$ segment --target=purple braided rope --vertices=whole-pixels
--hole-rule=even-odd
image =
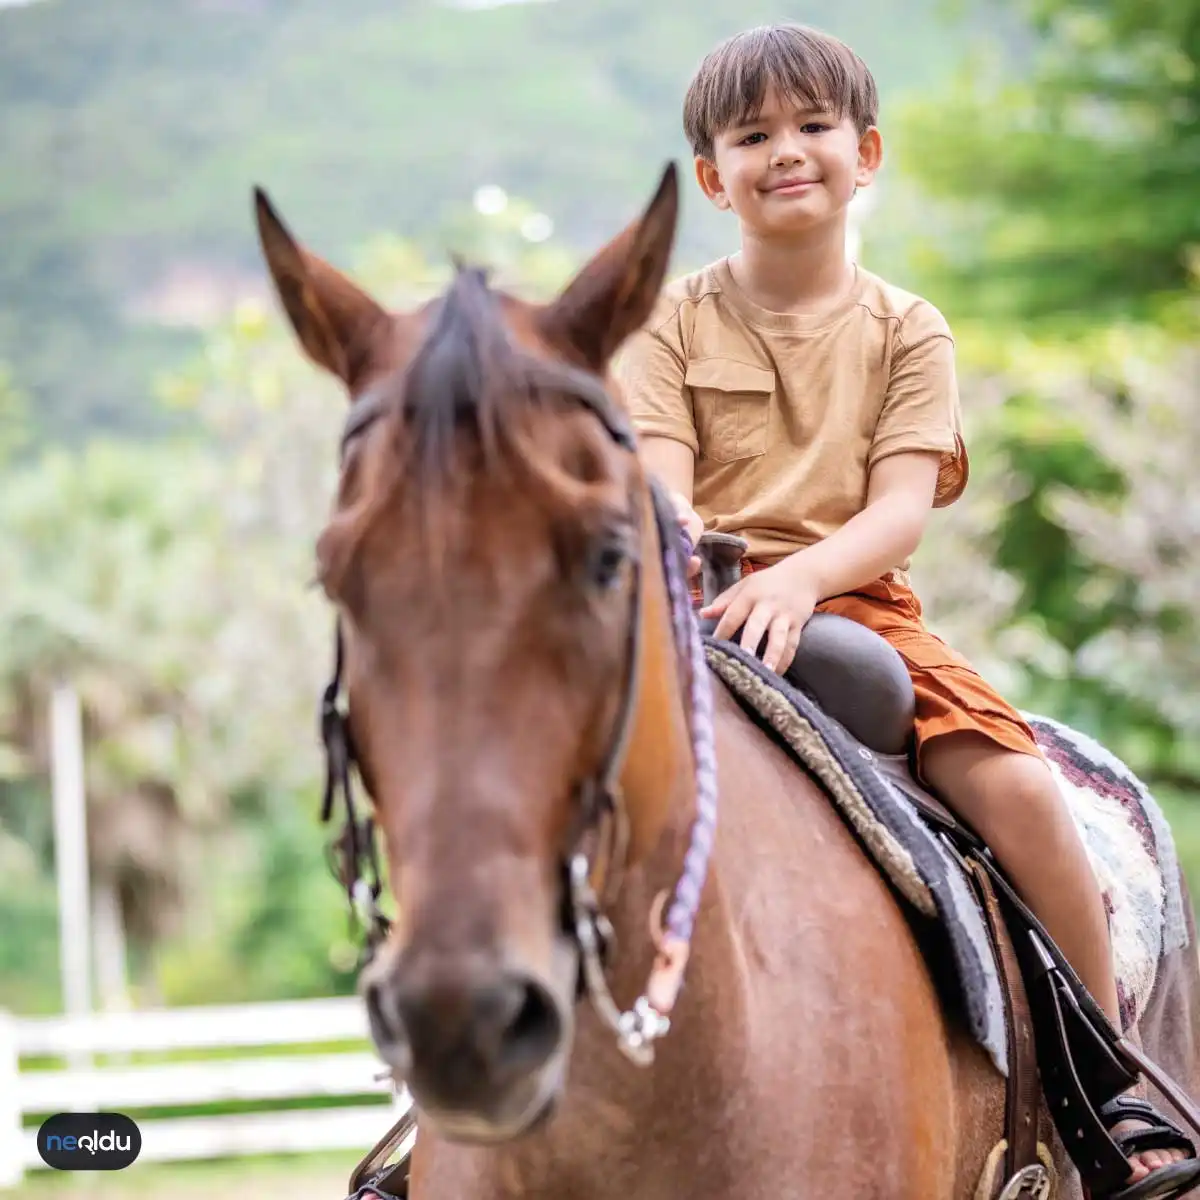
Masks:
[[[685,575],[684,565],[694,550],[686,531],[681,531],[683,557],[671,546],[663,546],[663,560],[676,644],[688,667],[690,699],[688,709],[690,733],[695,763],[696,791],[696,812],[689,845],[665,922],[666,935],[687,941],[691,938],[713,846],[717,817],[717,774],[711,686],[704,650]]]

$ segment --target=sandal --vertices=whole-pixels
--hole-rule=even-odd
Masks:
[[[1196,1156],[1196,1148],[1188,1136],[1147,1101],[1122,1094],[1099,1108],[1098,1114],[1116,1145],[1126,1157],[1148,1150],[1182,1150],[1189,1156],[1186,1160],[1152,1170],[1149,1176],[1137,1183],[1103,1197],[1093,1195],[1093,1200],[1177,1200],[1200,1186],[1200,1160]],[[1117,1124],[1129,1120],[1144,1122],[1148,1127],[1114,1135],[1110,1132]]]

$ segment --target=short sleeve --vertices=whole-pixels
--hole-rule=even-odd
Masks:
[[[613,363],[613,374],[639,436],[657,436],[679,441],[697,453],[698,443],[690,390],[685,385],[686,357],[674,320],[664,321],[660,317],[654,324],[631,335]]]
[[[869,452],[868,467],[893,454],[920,451],[936,451],[942,453],[933,507],[945,507],[959,498],[967,485],[969,465],[961,427],[961,415],[952,334],[942,314],[933,305],[921,300],[904,315],[895,338],[887,392]]]

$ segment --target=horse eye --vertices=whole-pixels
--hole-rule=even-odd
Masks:
[[[628,555],[628,546],[624,539],[609,535],[596,545],[591,556],[589,564],[589,580],[598,588],[607,590],[612,588],[618,583],[620,570]]]

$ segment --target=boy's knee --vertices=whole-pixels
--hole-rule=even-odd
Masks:
[[[1004,750],[1002,760],[997,763],[997,769],[988,781],[985,803],[995,811],[995,820],[1002,821],[1010,828],[1013,837],[1022,838],[1046,837],[1053,829],[1071,820],[1065,800],[1047,764],[1041,758]]]
[[[1044,836],[1056,822],[1069,815],[1066,804],[1046,761],[1038,755],[1029,755],[1000,747],[981,735],[963,733],[936,740],[926,748],[922,766],[925,777],[951,807],[956,809],[990,841],[999,835],[1008,840]]]

